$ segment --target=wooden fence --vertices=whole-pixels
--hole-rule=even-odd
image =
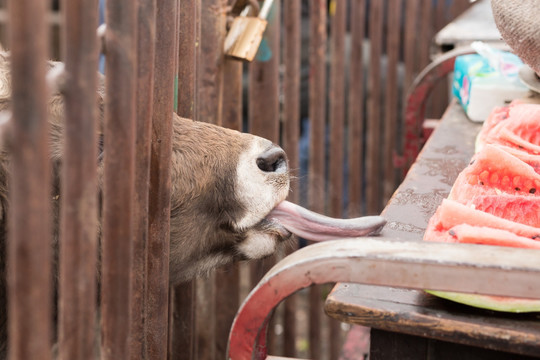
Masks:
[[[11,51],[13,63],[13,169],[8,248],[9,353],[12,359],[50,359],[52,319],[51,306],[50,222],[49,170],[47,156],[45,59],[58,56],[66,65],[67,77],[62,84],[66,102],[66,150],[62,170],[60,280],[58,340],[58,356],[67,359],[90,358],[94,355],[96,286],[93,281],[98,247],[96,240],[98,213],[102,217],[101,356],[107,359],[224,359],[230,325],[241,300],[276,259],[232,266],[171,290],[168,286],[168,204],[171,125],[170,112],[174,108],[182,116],[254,133],[280,144],[287,151],[294,179],[290,199],[314,210],[340,218],[379,213],[402,177],[403,109],[406,90],[430,58],[430,42],[434,33],[469,6],[468,1],[422,0],[275,0],[258,58],[250,65],[222,56],[229,16],[238,14],[246,0],[106,0],[106,70],[104,191],[101,204],[93,190],[96,186],[96,76],[100,40],[96,37],[98,0],[71,0],[60,2],[61,11],[49,10],[47,0],[10,0],[8,8],[0,1],[0,42]],[[337,359],[343,333],[339,323],[327,324],[321,308],[327,288],[315,287],[288,300],[276,314],[270,341],[271,354]],[[434,100],[432,116],[440,115],[441,109]]]

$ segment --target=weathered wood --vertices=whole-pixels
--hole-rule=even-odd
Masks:
[[[163,359],[167,356],[169,267],[170,213],[170,197],[171,189],[170,168],[172,152],[172,126],[174,102],[174,77],[176,65],[175,43],[176,39],[175,33],[177,17],[176,13],[177,7],[176,0],[157,0],[156,7],[156,38],[156,46],[154,80],[154,108],[152,122],[152,133],[150,175],[149,212],[149,227],[147,269],[147,296],[146,309],[147,317],[145,323],[147,331],[146,336],[148,357]]]
[[[380,212],[382,206],[381,187],[381,165],[380,146],[382,141],[381,133],[381,68],[383,33],[384,6],[383,2],[379,1],[369,2],[369,15],[370,63],[368,80],[367,117],[367,126],[366,131],[367,135],[366,154],[366,168],[367,182],[366,203],[368,214],[376,214]]]
[[[350,17],[351,31],[351,49],[349,71],[350,75],[348,99],[348,156],[349,174],[348,183],[349,197],[348,216],[359,216],[363,214],[362,205],[363,201],[362,188],[364,173],[363,169],[364,159],[364,143],[363,139],[364,119],[364,80],[363,47],[365,34],[366,0],[351,1]]]
[[[325,213],[325,171],[326,167],[325,160],[326,106],[326,66],[327,14],[326,1],[318,0],[310,2],[310,28],[309,61],[310,72],[309,83],[309,116],[310,122],[309,145],[308,206],[311,210],[321,213]],[[309,293],[309,343],[310,347],[309,355],[313,358],[321,358],[321,319],[320,314],[321,302],[320,287],[312,287]]]
[[[384,204],[389,200],[396,187],[396,169],[394,165],[394,159],[397,154],[397,148],[396,144],[398,137],[397,130],[399,127],[399,89],[398,70],[401,40],[400,42],[401,26],[402,0],[389,0],[387,8],[387,21],[386,52],[387,60],[386,77],[384,95],[384,131],[383,152],[384,156],[383,197]]]
[[[47,32],[43,15],[45,11],[45,1],[33,1],[17,0],[9,2],[9,16],[11,20],[10,43],[13,44],[11,55],[12,63],[12,109],[13,113],[12,136],[10,140],[12,160],[10,187],[9,241],[7,242],[8,304],[9,358],[14,359],[51,359],[51,278],[50,169],[48,157],[48,130],[45,77]]]
[[[248,125],[250,133],[267,138],[275,143],[279,143],[280,137],[280,119],[279,86],[280,44],[280,1],[274,1],[267,18],[268,24],[260,47],[255,59],[249,66],[249,86]],[[256,285],[260,279],[274,264],[276,260],[276,255],[252,263],[250,278],[252,287]],[[275,347],[275,337],[273,331],[269,340],[270,346]]]
[[[181,117],[196,119],[197,99],[196,93],[197,83],[196,79],[197,61],[198,20],[200,13],[200,2],[195,0],[182,0],[179,5],[178,42],[178,85],[177,112]],[[195,320],[196,303],[195,298],[195,281],[186,284],[182,284],[172,289],[171,304],[169,343],[170,342],[169,359],[188,360],[195,359],[195,338],[197,331]]]
[[[343,1],[338,1],[329,16],[331,29],[330,50],[330,82],[328,91],[329,103],[329,120],[330,146],[329,151],[331,158],[329,162],[328,209],[330,216],[338,218],[343,217],[344,153],[345,111],[345,42],[347,3]],[[340,353],[340,324],[333,319],[327,319],[327,326],[329,330],[329,358],[333,360],[338,358]]]
[[[62,359],[87,359],[95,357],[96,281],[96,271],[98,252],[98,215],[97,172],[96,167],[97,149],[96,122],[97,80],[98,46],[95,31],[97,27],[97,1],[65,1],[64,18],[66,29],[63,33],[63,47],[65,55],[65,78],[64,91],[66,120],[65,125],[65,144],[62,167],[60,252],[59,315],[59,337],[58,356]]]
[[[133,247],[132,270],[132,289],[131,308],[132,322],[130,332],[130,359],[146,359],[147,355],[145,317],[146,319],[146,270],[148,239],[148,217],[149,195],[151,130],[153,106],[154,69],[156,18],[155,0],[139,0],[137,18],[138,23],[137,32],[137,62],[136,115],[137,113],[135,148],[137,159],[135,169],[135,191],[133,212],[134,222]]]
[[[195,90],[196,86],[196,60],[197,48],[196,41],[197,33],[196,22],[198,10],[198,2],[195,0],[180,0],[179,22],[178,69],[178,88],[182,90],[178,92],[178,114],[183,117],[195,120],[196,96]]]
[[[197,330],[195,320],[195,280],[179,285],[172,290],[172,308],[171,321],[172,321],[170,333],[171,339],[169,339],[170,343],[170,351],[168,359],[173,360],[192,360],[197,359],[195,351],[195,337]]]
[[[298,176],[300,167],[299,154],[300,124],[300,75],[301,53],[301,0],[288,0],[283,3],[283,18],[285,31],[283,41],[283,60],[285,71],[283,79],[283,141],[282,146],[288,156],[291,175]],[[285,300],[284,312],[283,355],[288,356],[296,356],[296,334],[297,330],[296,315],[297,298],[293,296]],[[292,181],[289,200],[299,204],[300,198],[300,187],[299,181]],[[293,246],[289,252],[296,250],[297,246]]]
[[[107,29],[105,36],[107,50],[106,65],[107,72],[106,86],[104,149],[103,217],[102,266],[102,356],[106,359],[129,358],[130,303],[131,295],[131,265],[132,239],[134,180],[135,111],[136,65],[136,4],[128,1],[120,2],[107,1],[106,5]]]

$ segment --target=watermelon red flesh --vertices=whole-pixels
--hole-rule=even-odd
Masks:
[[[470,164],[461,172],[456,180],[450,193],[449,198],[463,203],[470,199],[476,195],[496,195],[502,193],[506,193],[516,195],[525,195],[536,196],[540,195],[540,175],[529,165],[494,145],[486,145],[483,150],[476,154]]]
[[[502,145],[495,145],[495,146],[516,157],[527,164],[531,166],[537,174],[540,174],[540,155],[531,153],[518,148],[513,148],[508,146]]]
[[[507,194],[501,194],[499,195],[478,195],[467,201],[465,205],[480,211],[487,213],[515,222],[535,227],[540,228],[540,196],[511,195]]]
[[[532,104],[525,104],[517,102],[513,102],[509,107],[503,108],[497,108],[493,111],[484,124],[477,138],[476,147],[478,152],[487,144],[500,144],[515,148],[524,149],[530,153],[540,154],[540,105]]]
[[[444,199],[442,203],[430,220],[423,240],[433,241],[431,231],[438,232],[442,231],[445,232],[459,225],[464,224],[496,229],[504,230],[525,238],[532,239],[540,238],[540,228],[526,225],[511,221],[470,207],[448,199]],[[450,243],[455,240],[449,239]]]

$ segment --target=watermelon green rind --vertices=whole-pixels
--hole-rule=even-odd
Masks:
[[[442,298],[474,307],[497,311],[504,312],[520,313],[535,312],[540,312],[540,300],[513,298],[501,297],[473,294],[450,292],[426,290],[426,292],[436,296]]]

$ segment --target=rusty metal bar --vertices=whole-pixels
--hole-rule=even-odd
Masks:
[[[14,359],[51,359],[51,273],[50,174],[48,140],[48,131],[45,76],[48,32],[45,23],[45,1],[11,0],[9,4],[10,30],[10,42],[12,46],[12,100],[13,122],[11,143],[12,169],[10,188],[9,240],[7,246],[8,304],[9,358]]]
[[[386,45],[387,64],[386,73],[384,105],[384,141],[382,142],[384,158],[383,163],[384,176],[383,179],[383,202],[386,203],[390,198],[396,187],[396,170],[394,164],[394,159],[397,150],[396,145],[397,133],[399,126],[398,108],[399,106],[399,91],[398,72],[399,56],[401,45],[400,37],[401,29],[402,0],[388,0],[387,13],[387,22],[388,26],[387,30]]]
[[[131,312],[130,359],[147,359],[146,346],[146,328],[145,324],[146,318],[145,309],[148,299],[146,295],[146,267],[148,239],[148,224],[150,164],[150,149],[153,106],[154,72],[155,41],[156,25],[156,0],[138,0],[137,25],[137,49],[136,124],[135,149],[137,156],[135,167],[135,190],[133,207],[134,231],[133,235],[132,282]]]
[[[292,176],[297,175],[300,167],[299,154],[300,124],[300,76],[301,54],[301,0],[288,0],[283,3],[283,19],[285,31],[283,41],[283,62],[285,67],[283,81],[283,117],[284,121],[282,134],[283,138],[283,148],[288,156]],[[292,357],[296,356],[296,306],[297,302],[294,296],[285,301],[284,313],[283,354]],[[299,181],[291,181],[291,192],[288,199],[298,204],[300,200],[300,190]],[[297,248],[293,247],[291,252]]]
[[[325,160],[326,105],[326,55],[327,49],[326,45],[327,35],[327,2],[322,0],[310,1],[310,31],[309,56],[310,60],[309,97],[310,141],[309,146],[308,205],[311,210],[321,213],[325,213],[325,171],[326,167]],[[310,313],[309,330],[310,358],[321,358],[321,317],[320,313],[321,305],[321,289],[317,287],[310,288],[309,297]]]
[[[366,3],[365,0],[351,1],[350,15],[351,33],[351,48],[349,74],[348,113],[348,140],[349,188],[349,197],[348,214],[350,217],[363,215],[362,206],[363,198],[362,194],[364,154],[363,148],[364,99],[364,79],[363,48],[365,33]]]
[[[369,214],[374,214],[378,213],[382,210],[381,183],[381,158],[379,149],[382,141],[381,136],[381,68],[383,32],[384,5],[382,1],[374,1],[370,3],[369,16],[370,60],[368,83],[369,95],[367,101],[368,110],[367,115],[367,134],[366,159],[367,191],[366,196],[367,210]]]
[[[66,119],[64,129],[65,144],[62,168],[60,253],[59,326],[59,337],[58,356],[63,359],[87,359],[95,357],[96,279],[98,244],[97,172],[96,167],[97,152],[96,119],[98,47],[96,32],[98,21],[98,1],[65,1],[64,18],[66,30],[63,35],[65,58],[64,91]]]
[[[102,257],[102,357],[106,359],[127,359],[129,354],[130,313],[131,293],[131,270],[132,234],[134,179],[135,118],[136,60],[136,3],[129,1],[106,1],[106,16],[107,29],[105,39],[107,51],[106,64],[106,87],[104,153],[103,226]]]
[[[170,212],[170,200],[171,186],[170,171],[172,152],[172,147],[174,95],[174,79],[176,64],[175,44],[176,38],[177,5],[176,0],[157,0],[156,6],[156,42],[154,81],[154,106],[152,122],[152,132],[150,174],[148,251],[147,260],[147,294],[145,326],[148,358],[164,359],[167,355],[169,270]]]

